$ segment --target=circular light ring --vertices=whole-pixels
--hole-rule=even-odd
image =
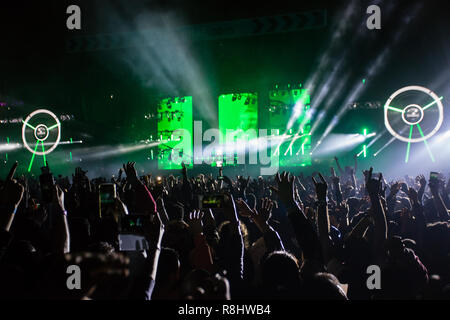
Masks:
[[[443,104],[439,98],[434,92],[427,88],[420,86],[409,86],[402,88],[393,93],[387,101],[384,107],[384,115],[385,125],[390,134],[401,141],[415,143],[421,142],[430,138],[439,130],[442,125],[443,121]],[[402,93],[407,91],[419,91],[425,93],[433,98],[437,105],[439,112],[439,117],[438,122],[434,129],[427,135],[423,137],[411,139],[402,136],[396,132],[391,126],[389,122],[388,115],[389,107],[392,100]]]
[[[22,128],[22,138],[24,145],[30,152],[35,154],[38,155],[46,155],[52,152],[58,145],[60,141],[61,135],[61,125],[59,120],[55,114],[48,110],[44,109],[38,109],[31,113],[24,121]],[[47,114],[51,116],[56,122],[58,130],[58,133],[57,138],[55,142],[52,147],[51,147],[44,152],[40,151],[36,151],[34,150],[29,146],[27,140],[26,142],[25,130],[30,119],[36,115],[38,114]],[[41,141],[42,143],[42,140],[38,140]]]

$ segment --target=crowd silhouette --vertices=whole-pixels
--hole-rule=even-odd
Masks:
[[[16,175],[17,161],[12,167],[6,179],[0,182],[0,295],[2,299],[88,299],[101,300],[122,299],[145,300],[237,300],[245,299],[266,300],[345,300],[450,299],[450,181],[442,173],[427,180],[423,174],[389,181],[380,173],[375,175],[372,168],[363,171],[359,180],[356,168],[341,168],[336,157],[337,172],[332,167],[329,174],[316,172],[310,176],[279,173],[271,177],[228,177],[218,168],[217,176],[200,174],[191,177],[185,165],[179,174],[157,177],[150,175],[139,176],[133,162],[125,163],[116,177],[90,179],[87,172],[78,167],[71,178],[61,176],[54,181]],[[145,246],[139,250],[121,250],[120,234],[125,234],[124,223],[134,222],[132,231],[145,239]],[[113,185],[116,192],[109,207],[101,212],[102,184]],[[68,285],[68,267],[74,265],[80,268],[80,285],[74,289]],[[379,269],[378,278],[373,278],[369,268]],[[51,174],[47,166],[42,173],[47,177]],[[202,199],[213,199],[208,206]]]

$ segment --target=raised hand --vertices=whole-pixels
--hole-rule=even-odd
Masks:
[[[253,220],[257,220],[261,223],[267,223],[267,221],[271,218],[272,214],[272,210],[274,205],[274,203],[271,199],[267,198],[262,198],[260,203],[259,214],[257,210],[256,214],[253,218]]]
[[[14,177],[16,170],[18,166],[18,162],[15,162],[7,175],[6,180],[3,186],[0,190],[0,228],[4,230],[9,231],[11,227],[16,211],[23,197],[24,191],[24,187],[15,180]]]
[[[417,204],[419,203],[418,194],[416,190],[414,188],[410,187],[408,190],[408,195],[412,205]]]
[[[204,215],[204,213],[199,210],[195,210],[192,212],[190,212],[189,217],[187,220],[187,222],[193,235],[197,235],[202,234],[203,230],[203,226],[202,219]]]
[[[0,191],[0,206],[6,207],[8,210],[12,209],[13,211],[16,209],[23,197],[24,187],[15,180],[14,177],[16,170],[18,166],[18,162],[15,162],[9,172],[6,179],[2,189]]]
[[[242,216],[251,218],[252,220],[263,233],[269,228],[268,221],[272,215],[272,211],[274,203],[273,201],[267,198],[262,198],[260,204],[259,211],[255,208],[251,209],[246,202],[239,198],[236,203],[237,207],[238,207],[239,213]]]
[[[312,177],[312,181],[313,181],[315,187],[315,191],[317,196],[317,199],[320,201],[326,201],[327,189],[328,187],[326,182],[324,178],[321,173],[318,173],[319,177],[321,181],[319,182],[316,181],[314,177]]]
[[[379,179],[373,179],[372,176],[373,169],[372,166],[368,172],[366,182],[366,189],[369,195],[372,196],[379,196],[381,192],[382,188],[382,175],[380,172]]]
[[[127,164],[123,164],[123,168],[127,178],[127,181],[132,184],[139,182],[138,175],[137,177],[137,172],[135,168],[135,162],[127,162]]]
[[[422,175],[419,175],[416,179],[418,180],[421,187],[426,187],[427,181],[424,175],[420,174]]]
[[[291,205],[295,204],[294,189],[294,185],[295,177],[286,172],[284,172],[280,175],[279,173],[276,174],[275,181],[276,181],[278,186],[277,188],[273,187],[271,187],[274,192],[276,192],[281,201],[286,205]]]
[[[256,208],[251,209],[248,205],[244,200],[240,198],[236,201],[236,205],[239,215],[243,216],[241,217],[246,217],[250,218],[255,214]]]

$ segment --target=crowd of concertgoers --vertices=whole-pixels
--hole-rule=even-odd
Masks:
[[[138,176],[134,163],[127,163],[121,168],[117,177],[89,179],[86,172],[78,167],[71,179],[60,176],[52,188],[50,197],[44,197],[39,180],[16,175],[17,162],[0,182],[0,294],[2,299],[138,299],[145,300],[306,299],[366,300],[375,299],[450,299],[450,182],[443,175],[427,181],[425,176],[405,177],[397,181],[389,181],[367,169],[358,180],[356,168],[341,168],[336,158],[338,169],[306,176],[280,173],[272,177],[226,177],[220,168],[216,176],[201,174],[193,177],[184,165],[179,175],[158,178],[150,175]],[[143,215],[142,230],[148,244],[145,250],[120,251],[119,238],[124,216]],[[112,183],[116,185],[117,195],[110,215],[99,215],[99,184]],[[198,206],[200,195],[221,195],[224,202],[212,209]],[[69,265],[80,266],[81,287],[73,289],[68,288]],[[380,274],[378,289],[370,285],[368,266],[379,266]]]

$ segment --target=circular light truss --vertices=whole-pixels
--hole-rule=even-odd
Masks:
[[[432,91],[430,89],[420,86],[408,86],[398,90],[391,95],[384,106],[384,119],[386,128],[390,133],[392,135],[399,140],[409,143],[416,143],[424,141],[432,137],[440,128],[443,122],[443,110],[442,97],[440,98]],[[413,103],[403,106],[403,107],[395,105],[395,101],[397,101],[399,97],[408,92],[419,92],[429,97],[430,103],[424,106],[417,103]],[[438,118],[435,125],[431,130],[427,130],[427,134],[425,135],[420,125],[426,117],[427,110],[435,106],[438,108]],[[401,113],[401,119],[405,125],[405,129],[410,128],[408,137],[402,135],[402,132],[397,132],[392,126],[390,119],[394,114],[398,114]],[[417,126],[421,136],[416,138],[412,138],[412,134],[414,126]]]
[[[60,141],[61,135],[61,125],[59,120],[55,114],[48,110],[44,109],[38,109],[33,112],[23,121],[22,132],[22,138],[25,148],[35,155],[39,155],[44,156],[50,153],[55,150],[58,145]],[[44,123],[40,123],[33,125],[33,121],[36,117],[42,115],[50,119]],[[32,130],[33,132],[34,141],[31,144],[34,148],[30,146],[30,142],[31,141],[27,141],[27,137],[26,133],[28,129],[28,131]],[[55,129],[58,130],[56,138],[54,141],[47,141],[50,137],[50,132]],[[40,144],[42,145],[42,151],[37,151]],[[44,143],[51,146],[45,150]]]

